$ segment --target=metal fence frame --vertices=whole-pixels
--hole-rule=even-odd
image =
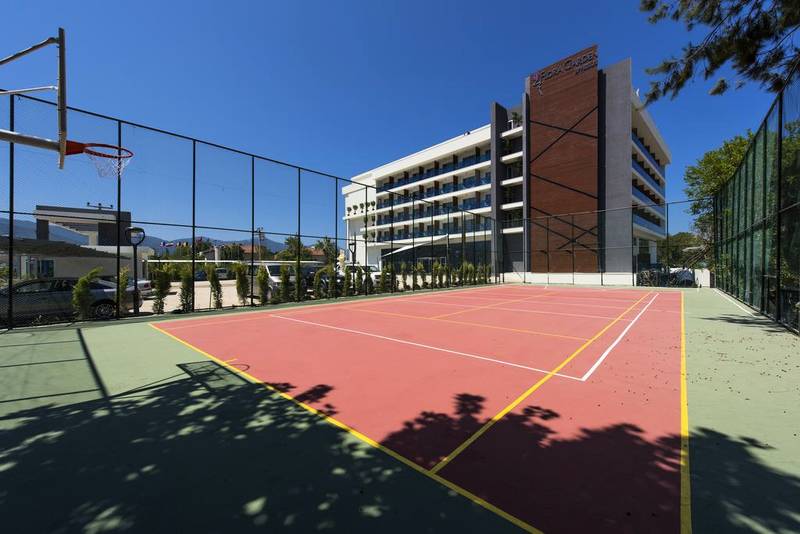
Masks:
[[[281,238],[294,237],[301,239],[332,239],[338,255],[342,240],[346,245],[353,236],[339,236],[339,226],[344,214],[339,212],[341,188],[348,184],[354,184],[363,189],[367,198],[369,191],[379,192],[375,186],[363,184],[332,174],[170,131],[70,106],[68,112],[84,115],[116,124],[116,144],[124,147],[123,125],[190,142],[192,149],[191,201],[192,205],[191,224],[183,224],[144,220],[132,218],[129,224],[157,226],[183,227],[192,232],[191,255],[191,267],[193,281],[197,272],[197,230],[210,230],[249,234],[251,247],[250,268],[255,267],[254,248],[257,234]],[[250,228],[207,226],[197,224],[197,175],[198,171],[197,150],[199,145],[246,157],[250,159]],[[296,231],[292,232],[263,231],[260,227],[256,227],[256,164],[258,160],[296,171],[296,184],[286,184],[286,188],[296,185],[297,203]],[[330,180],[334,187],[334,210],[333,231],[328,235],[303,234],[301,230],[302,218],[302,180],[305,175],[313,175]],[[15,215],[33,216],[33,213],[17,210],[15,204],[15,145],[9,142],[8,194],[9,198],[8,210],[0,210],[9,217],[9,279],[14,280],[14,227]],[[116,223],[117,229],[116,272],[120,273],[122,235],[123,187],[123,178],[118,175],[116,181]],[[448,211],[447,261],[450,261],[451,240],[449,232],[451,214],[460,213],[462,222],[470,214],[474,220],[483,221],[494,231],[498,228],[491,216],[475,213],[468,209]],[[55,103],[27,95],[9,95],[9,127],[13,130],[15,126],[15,101],[22,100],[56,108]],[[13,291],[8,291],[7,328],[14,328]],[[365,231],[363,239],[356,238],[356,242],[365,247],[372,242],[368,236],[369,209],[364,214]],[[496,258],[483,258],[491,267],[491,281],[497,283],[499,279]],[[434,203],[415,196],[412,200],[412,213],[416,213],[417,206],[425,205],[433,209]],[[391,234],[390,249],[394,249],[394,230],[395,208],[392,204],[391,215]],[[250,287],[249,306],[254,306],[254,276],[250,276]],[[192,287],[192,311],[196,311],[195,286],[193,282]],[[119,298],[116,304],[116,319],[121,317]],[[412,217],[413,225],[417,225],[423,218]],[[391,198],[403,197],[398,193],[388,192]],[[396,284],[391,282],[391,292],[395,292]],[[466,233],[462,231],[462,241],[466,241]],[[297,271],[301,258],[297,257]],[[433,251],[434,235],[430,245]],[[117,294],[119,294],[119,281],[117,281]],[[462,254],[460,262],[465,261]],[[392,263],[393,271],[397,267]]]

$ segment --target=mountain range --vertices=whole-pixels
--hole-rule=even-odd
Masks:
[[[78,245],[85,245],[89,242],[86,236],[52,223],[49,228],[49,236],[51,241],[61,241]],[[36,222],[28,220],[14,220],[14,227],[15,238],[36,239]],[[146,236],[142,244],[153,249],[159,254],[173,248],[161,246],[163,242],[173,243],[184,242],[191,242],[191,237],[180,238],[169,240],[156,236]],[[277,252],[286,248],[284,244],[270,239],[262,239],[261,244],[273,252]],[[200,236],[196,236],[217,245],[236,243],[244,243],[240,240],[223,240]],[[0,235],[8,236],[10,226],[8,218],[0,218]]]

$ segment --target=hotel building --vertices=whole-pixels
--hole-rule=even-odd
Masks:
[[[342,190],[345,200],[344,218],[348,240],[356,242],[354,261],[378,266],[390,261],[420,262],[447,261],[457,266],[461,260],[491,264],[495,272],[530,273],[527,280],[558,282],[632,284],[633,272],[656,262],[656,243],[666,237],[665,182],[671,155],[657,128],[632,87],[630,58],[600,69],[596,46],[592,46],[527,76],[521,104],[509,107],[491,103],[488,124],[358,175]]]

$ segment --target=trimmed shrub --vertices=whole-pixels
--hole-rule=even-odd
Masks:
[[[221,284],[214,265],[211,264],[206,266],[206,273],[210,288],[210,297],[211,303],[215,309],[223,308],[223,298]]]
[[[294,296],[295,302],[299,302],[304,300],[305,294],[305,284],[304,279],[302,275],[302,271],[299,265],[296,265],[295,270],[295,277]]]
[[[318,269],[315,273],[313,281],[313,295],[315,300],[319,300],[323,298],[322,275],[325,269]]]
[[[438,261],[434,261],[432,265],[431,274],[431,288],[435,289],[440,286],[439,282],[439,272],[441,267]]]
[[[291,294],[290,281],[290,274],[289,269],[287,265],[280,265],[280,298],[279,302],[289,302]]]
[[[388,268],[384,265],[380,272],[378,292],[383,293],[389,291],[388,282],[389,282],[388,275]]]
[[[363,292],[363,271],[361,267],[362,266],[358,266],[355,273],[354,288],[354,294],[359,295]]]
[[[240,304],[243,306],[247,304],[247,302],[249,291],[249,283],[247,275],[247,268],[244,264],[238,263],[234,265],[234,269],[236,284],[236,289]]]
[[[364,281],[363,286],[364,284],[364,294],[369,295],[374,293],[374,285],[371,273],[365,273]]]
[[[351,295],[352,277],[351,270],[346,268],[344,279],[343,296],[347,297]]]
[[[179,297],[181,312],[191,312],[193,305],[193,297],[192,292],[193,284],[193,280],[191,267],[183,269],[181,276],[181,283]]]
[[[421,262],[418,262],[415,269],[415,287],[418,289],[422,287],[427,287],[426,275],[425,271],[424,266]],[[419,281],[416,280],[416,277],[420,277]],[[422,282],[419,285],[418,282]]]
[[[403,287],[403,291],[408,290],[408,265],[403,261],[400,265],[400,274],[402,281]]]
[[[130,280],[129,271],[128,267],[123,267],[119,273],[116,298],[120,303],[120,313],[126,313],[127,311],[128,296],[127,287]]]
[[[102,269],[97,267],[88,272],[87,274],[77,280],[72,293],[72,304],[76,315],[79,320],[87,320],[91,318],[91,309],[92,297],[90,291],[90,285],[99,275]]]
[[[161,314],[164,313],[164,301],[169,291],[172,279],[171,271],[158,269],[154,274],[154,289],[153,312],[157,314]]]
[[[269,284],[269,274],[267,270],[264,266],[260,266],[257,271],[256,280],[258,286],[260,301],[262,306],[268,304],[269,300],[269,295],[270,291]]]

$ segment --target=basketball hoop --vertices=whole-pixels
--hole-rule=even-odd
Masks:
[[[91,159],[95,166],[100,177],[114,177],[121,176],[125,167],[130,161],[133,155],[133,152],[123,147],[100,143],[82,143],[71,141],[67,141],[66,155],[71,155],[80,153],[84,153]]]

